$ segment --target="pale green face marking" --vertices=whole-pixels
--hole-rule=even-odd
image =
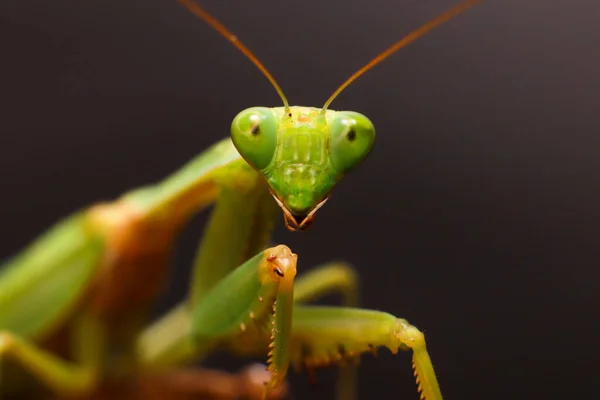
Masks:
[[[292,230],[301,230],[309,226],[317,209],[326,201],[336,183],[348,172],[363,161],[369,153],[374,143],[375,135],[374,126],[368,118],[356,112],[327,110],[324,116],[318,108],[295,106],[286,111],[284,107],[273,108],[255,107],[247,109],[239,113],[232,122],[231,135],[234,144],[241,155],[249,164],[263,175],[271,188],[274,197],[284,212],[287,227]]]

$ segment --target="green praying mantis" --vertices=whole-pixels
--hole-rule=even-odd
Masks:
[[[289,366],[312,368],[343,364],[351,372],[354,358],[381,346],[393,351],[412,350],[413,366],[421,398],[431,400],[443,399],[422,332],[404,320],[386,313],[356,308],[357,275],[344,263],[330,263],[295,280],[298,258],[285,244],[267,248],[276,217],[282,212],[286,227],[294,232],[307,229],[339,180],[364,160],[372,149],[376,132],[370,120],[360,113],[327,109],[337,95],[366,71],[417,38],[475,5],[479,0],[467,0],[409,34],[376,57],[342,84],[321,108],[289,106],[284,94],[266,68],[232,33],[191,0],[179,0],[185,7],[208,23],[250,59],[273,85],[283,101],[283,108],[252,107],[239,113],[232,122],[231,137],[220,141],[158,184],[133,190],[113,202],[97,204],[77,212],[54,225],[19,254],[5,262],[0,271],[0,368],[0,395],[21,389],[13,371],[20,369],[55,395],[73,397],[90,395],[104,384],[140,374],[165,372],[203,358],[216,349],[226,349],[241,356],[268,356],[267,367],[256,386],[245,391],[238,387],[231,396],[279,397]],[[214,204],[194,261],[190,288],[185,301],[149,325],[149,309],[157,297],[168,266],[174,241],[191,216]],[[332,291],[343,294],[343,308],[308,305],[309,301]],[[201,390],[210,395],[227,397],[223,387],[233,382],[214,378]],[[353,397],[353,378],[342,373],[337,395],[344,400]],[[56,345],[55,337],[68,338],[67,345]]]

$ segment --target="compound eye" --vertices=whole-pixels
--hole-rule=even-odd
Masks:
[[[375,138],[375,130],[371,121],[363,115],[355,112],[345,111],[338,113],[330,125],[330,160],[338,173],[345,173],[361,163],[367,156],[373,147]]]
[[[270,164],[274,154],[277,142],[277,132],[278,124],[276,118],[270,109],[265,107],[252,107],[241,112],[234,118],[231,128],[231,136],[233,143],[240,154],[251,166],[258,170],[262,170]]]

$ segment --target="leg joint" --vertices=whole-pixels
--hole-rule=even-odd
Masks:
[[[394,335],[399,342],[399,344],[407,347],[411,349],[416,349],[425,347],[425,341],[424,334],[420,331],[414,326],[410,324],[404,319],[398,319]]]

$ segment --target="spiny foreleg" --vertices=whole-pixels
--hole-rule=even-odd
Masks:
[[[422,400],[441,400],[442,396],[432,363],[427,351],[424,334],[405,320],[383,312],[359,309],[315,306],[297,306],[294,311],[290,355],[291,362],[297,367],[315,368],[352,362],[363,353],[375,351],[378,347],[386,347],[395,355],[399,349],[413,351],[412,362],[418,388]]]

